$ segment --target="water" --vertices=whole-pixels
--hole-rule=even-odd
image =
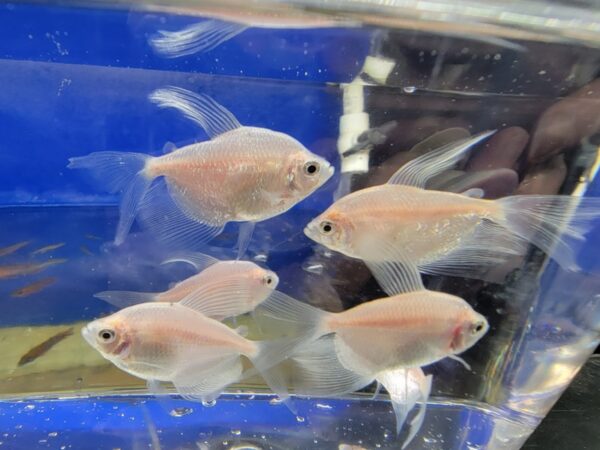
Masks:
[[[504,41],[473,39],[464,25],[457,34],[453,24],[437,28],[407,7],[405,21],[398,15],[362,14],[370,27],[342,26],[313,29],[249,29],[207,52],[168,60],[154,53],[146,40],[160,29],[176,30],[200,20],[184,3],[180,11],[101,9],[92,6],[7,4],[0,6],[0,79],[6,88],[0,91],[0,247],[32,241],[17,252],[0,258],[0,265],[68,259],[37,274],[0,280],[0,353],[4,356],[0,369],[0,446],[6,448],[193,448],[197,449],[288,448],[351,449],[398,448],[405,435],[395,436],[394,415],[385,394],[373,400],[374,385],[343,399],[295,399],[297,415],[266,394],[261,380],[250,380],[235,386],[212,407],[179,399],[148,396],[144,381],[118,370],[84,342],[78,331],[84,323],[115,310],[91,295],[106,289],[159,291],[193,273],[184,265],[159,265],[169,252],[136,226],[123,247],[111,245],[118,216],[116,196],[105,193],[81,173],[66,169],[67,158],[103,150],[141,151],[159,156],[168,141],[180,146],[207,139],[204,132],[172,111],[159,110],[146,99],[151,91],[169,84],[208,94],[230,109],[241,123],[284,131],[336,165],[336,177],[291,211],[258,225],[247,255],[278,273],[283,291],[330,311],[338,311],[384,295],[363,265],[312,244],[301,232],[304,225],[345,192],[383,182],[403,161],[405,150],[437,131],[452,127],[480,130],[510,128],[490,151],[494,159],[474,159],[438,182],[441,189],[479,182],[491,197],[520,193],[598,195],[599,96],[597,47],[583,21],[578,34],[536,25],[536,37],[505,25],[495,30]],[[449,359],[424,369],[435,378],[424,424],[409,449],[516,449],[524,442],[598,343],[600,316],[598,258],[599,224],[579,250],[582,273],[565,272],[536,249],[491,273],[502,284],[457,278],[425,277],[429,288],[461,295],[491,323],[489,334],[464,355],[472,371]],[[233,258],[238,226],[231,225],[205,249],[218,257]],[[20,358],[45,340],[72,327],[74,332],[27,364],[19,366]],[[28,296],[14,296],[14,292],[49,276],[53,282]],[[38,248],[64,242],[65,246],[32,256]]]

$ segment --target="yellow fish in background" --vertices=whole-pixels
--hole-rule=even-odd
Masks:
[[[155,389],[158,382],[172,382],[178,393],[187,399],[208,402],[215,400],[228,385],[240,380],[243,374],[242,356],[247,357],[269,383],[268,369],[287,357],[298,344],[298,340],[264,341],[253,341],[246,339],[227,326],[189,307],[185,300],[178,303],[145,303],[126,308],[110,316],[93,321],[82,329],[82,334],[86,341],[106,358],[122,370],[148,381],[150,389]]]
[[[20,264],[8,265],[0,266],[0,279],[5,279],[20,276],[38,273],[54,265],[65,263],[68,259],[53,259],[40,263],[34,263]]]
[[[32,256],[44,254],[62,247],[66,244],[64,242],[60,242],[62,243],[53,244],[42,247],[32,252],[31,253]]]
[[[158,157],[137,153],[115,152],[98,152],[82,157],[70,158],[69,168],[91,169],[94,176],[111,192],[123,192],[115,241],[117,245],[123,242],[138,212],[141,223],[154,231],[157,239],[191,249],[200,242],[205,242],[220,234],[227,222],[244,222],[246,226],[241,229],[238,247],[242,255],[247,246],[255,223],[278,215],[286,211],[315,191],[333,175],[334,169],[326,160],[311,152],[290,135],[263,128],[242,126],[229,111],[206,95],[195,94],[182,88],[170,87],[152,92],[149,99],[162,108],[175,108],[204,129],[210,137],[210,141],[192,144]],[[149,188],[156,178],[162,179]]]
[[[200,272],[176,284],[167,291],[154,293],[122,291],[107,291],[98,293],[94,296],[119,307],[125,307],[144,302],[178,302],[184,299],[196,309],[208,317],[220,320],[253,311],[257,306],[270,296],[278,284],[279,280],[276,274],[249,261],[221,261],[208,255],[197,253],[193,253],[171,258],[165,262],[183,261],[191,264]]]
[[[34,294],[40,292],[47,287],[57,282],[57,278],[53,277],[46,277],[15,290],[10,293],[11,297],[16,297],[20,298],[29,296]]]
[[[6,256],[11,254],[28,245],[32,241],[22,241],[15,244],[1,248],[0,249],[0,257]]]
[[[463,194],[426,190],[426,184],[429,179],[456,164],[471,147],[490,136],[493,132],[487,132],[445,146],[413,160],[401,167],[386,184],[356,191],[340,199],[306,226],[305,235],[332,250],[364,260],[372,270],[377,270],[377,266],[386,261],[404,262],[411,261],[424,273],[478,278],[486,268],[504,261],[507,256],[524,253],[529,241],[548,254],[567,270],[579,270],[572,244],[564,238],[581,242],[600,215],[600,198],[533,195],[507,197],[496,200],[482,200],[483,191],[472,189]]]

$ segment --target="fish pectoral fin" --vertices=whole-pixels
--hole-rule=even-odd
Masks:
[[[449,358],[460,363],[462,365],[469,371],[471,371],[472,370],[470,365],[462,358],[456,355],[449,355],[448,358]]]
[[[243,367],[239,355],[231,355],[199,363],[191,359],[189,365],[177,372],[173,378],[172,382],[177,392],[186,400],[207,402],[215,400],[227,386],[236,382],[240,379]]]
[[[402,261],[378,262],[368,261],[364,261],[381,287],[390,297],[398,294],[423,290],[425,289],[417,267],[412,263],[407,260]]]
[[[249,27],[244,25],[231,22],[216,20],[208,20],[190,25],[178,31],[173,31],[159,30],[157,34],[149,39],[150,44],[157,54],[167,58],[175,58],[201,52],[206,52],[211,50],[242,32]]]
[[[244,222],[239,224],[238,239],[237,244],[238,250],[236,259],[238,260],[242,259],[246,252],[249,246],[255,227],[256,223],[251,221],[249,222]]]
[[[167,259],[160,264],[168,264],[176,262],[183,262],[187,263],[191,265],[199,272],[219,262],[220,260],[216,258],[206,254],[199,252],[181,252],[173,255]]]
[[[222,134],[241,127],[242,126],[236,118],[231,112],[208,96],[204,94],[197,94],[187,90],[177,87],[171,86],[169,87],[156,90],[150,94],[149,99],[160,108],[173,108],[181,112],[184,116],[203,128],[209,137],[213,139]]]
[[[394,184],[412,186],[421,188],[425,188],[428,180],[434,176],[452,167],[465,156],[466,152],[474,146],[488,137],[495,133],[495,130],[484,132],[472,137],[462,139],[445,145],[435,150],[430,151],[410,161],[404,165],[396,172],[392,176],[388,181],[389,184]]]

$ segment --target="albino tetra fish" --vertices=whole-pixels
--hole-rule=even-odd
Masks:
[[[420,367],[434,363],[446,357],[458,359],[457,355],[472,347],[489,329],[485,317],[473,310],[469,304],[461,298],[449,294],[425,290],[415,267],[404,266],[401,270],[396,264],[383,263],[375,268],[374,275],[382,287],[392,296],[367,302],[340,313],[328,313],[292,299],[276,290],[258,309],[264,311],[265,315],[290,324],[312,329],[313,340],[332,333],[336,356],[345,368],[360,375],[370,376],[388,369]]]
[[[93,321],[82,328],[82,335],[88,343],[119,368],[152,384],[163,381],[170,381],[184,398],[205,401],[215,400],[225,387],[239,380],[243,372],[241,356],[247,357],[262,373],[286,357],[296,343],[291,341],[277,342],[248,340],[239,335],[235,330],[188,307],[184,301],[179,303],[146,303],[126,308],[110,316]]]
[[[212,140],[187,146],[158,157],[136,153],[114,152],[98,152],[82,157],[71,158],[69,167],[91,169],[100,182],[111,192],[123,192],[115,241],[116,245],[122,243],[138,213],[143,225],[155,230],[158,239],[183,245],[188,249],[219,234],[228,222],[243,222],[249,224],[265,220],[285,212],[317,189],[332,176],[334,169],[326,160],[309,151],[297,140],[286,134],[263,128],[242,126],[228,110],[207,96],[195,94],[180,88],[172,87],[154,91],[149,98],[161,107],[169,107],[177,109],[204,129]],[[251,233],[250,229],[240,233],[240,249],[246,246]],[[165,183],[157,183],[150,189],[153,180],[161,176]]]
[[[252,262],[236,260],[228,261],[220,261],[210,256],[198,253],[172,258],[167,262],[180,261],[188,262],[195,266],[200,272],[178,283],[167,291],[154,293],[122,291],[106,291],[95,294],[96,297],[120,307],[125,307],[144,302],[166,302],[173,303],[186,299],[188,304],[192,303],[196,309],[204,314],[217,320],[239,315],[252,311],[270,295],[278,285],[279,280],[276,274],[270,270],[264,269]]]
[[[507,197],[492,201],[480,198],[482,193],[476,189],[468,191],[466,195],[425,189],[427,180],[456,163],[468,149],[492,133],[484,133],[474,137],[458,141],[426,154],[406,164],[393,175],[387,184],[356,191],[340,199],[306,226],[305,234],[318,243],[346,255],[364,260],[370,266],[386,261],[414,262],[423,273],[478,277],[477,272],[489,264],[501,262],[507,255],[523,253],[527,241],[531,242],[550,255],[563,267],[570,270],[578,269],[573,248],[565,238],[581,240],[600,216],[600,198],[588,198],[536,195]]]

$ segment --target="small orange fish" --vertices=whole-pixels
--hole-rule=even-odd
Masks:
[[[36,263],[20,264],[8,265],[0,266],[0,279],[5,279],[20,276],[38,273],[54,265],[65,263],[68,259],[53,259],[40,263]]]
[[[273,292],[280,280],[274,272],[264,269],[250,261],[220,261],[205,254],[195,253],[173,258],[165,262],[184,261],[190,263],[198,269],[203,268],[200,272],[178,283],[167,291],[155,293],[123,291],[105,291],[93,295],[118,307],[125,307],[144,302],[178,302],[184,299],[195,304],[195,308],[207,316],[219,320],[252,311]]]
[[[402,263],[409,261],[416,263],[422,273],[474,277],[481,277],[480,272],[491,265],[500,263],[512,255],[523,253],[529,241],[554,258],[562,267],[571,270],[578,270],[573,243],[582,242],[600,215],[600,198],[560,196],[521,195],[492,200],[481,199],[483,192],[479,189],[473,189],[461,194],[424,189],[428,180],[456,163],[468,149],[492,133],[484,133],[433,151],[411,161],[399,169],[386,184],[356,191],[340,199],[306,226],[305,233],[311,239],[335,251],[363,260],[368,264],[394,261]]]
[[[293,341],[251,341],[241,336],[233,329],[186,306],[184,301],[177,303],[145,303],[125,308],[114,314],[91,322],[82,329],[83,338],[107,359],[126,372],[151,382],[170,381],[185,399],[211,401],[215,400],[226,386],[239,380],[243,370],[241,356],[247,356],[263,375],[269,378],[265,371],[285,358],[297,343]]]
[[[24,355],[21,358],[18,363],[18,368],[26,364],[30,363],[39,358],[45,354],[52,348],[67,337],[73,335],[73,329],[72,327],[49,338],[38,345],[37,345],[30,350]]]
[[[62,243],[53,244],[42,247],[32,252],[31,255],[39,255],[44,254],[62,247],[66,244],[64,242],[60,242]]]
[[[149,96],[159,107],[179,110],[187,118],[204,128],[212,140],[189,145],[158,157],[138,153],[116,152],[97,152],[81,157],[70,158],[68,167],[74,169],[90,169],[95,177],[111,192],[123,192],[115,241],[117,245],[123,242],[135,218],[139,219],[144,226],[153,230],[157,239],[191,248],[220,234],[227,222],[242,222],[248,226],[248,236],[239,235],[245,246],[251,234],[251,224],[274,217],[288,210],[320,187],[333,175],[334,169],[325,159],[311,152],[298,141],[289,135],[264,128],[242,126],[230,112],[206,95],[200,95],[178,88],[158,89]]]
[[[45,288],[53,284],[58,280],[54,277],[47,277],[29,284],[12,292],[10,296],[20,298],[29,296],[33,294],[37,293],[41,291]]]
[[[0,249],[0,257],[9,255],[15,252],[23,247],[27,246],[31,241],[23,241],[12,245],[1,248]]]

